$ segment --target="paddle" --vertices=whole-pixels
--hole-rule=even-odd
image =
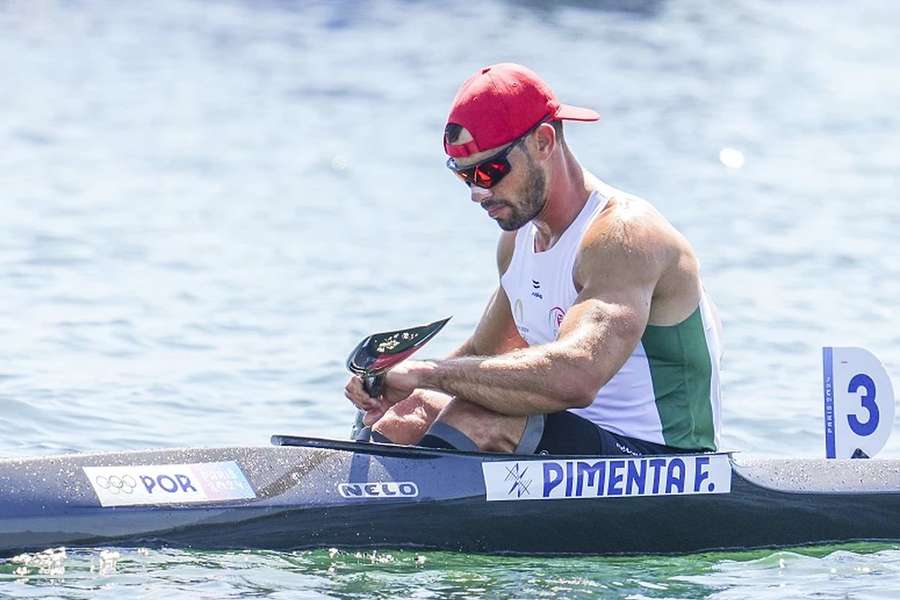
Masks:
[[[385,373],[397,364],[408,358],[438,333],[451,318],[449,317],[426,325],[401,330],[372,334],[362,340],[347,359],[347,368],[353,373],[362,377],[364,390],[373,398],[381,395]],[[354,440],[362,427],[363,411],[358,411],[352,434]]]

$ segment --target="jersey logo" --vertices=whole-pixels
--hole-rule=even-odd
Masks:
[[[558,335],[560,327],[566,313],[560,306],[556,306],[551,309],[550,310],[548,315],[549,323],[551,329],[555,335]]]

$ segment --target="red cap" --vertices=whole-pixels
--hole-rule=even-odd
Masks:
[[[543,119],[556,120],[596,121],[600,118],[597,112],[584,108],[561,104],[550,87],[535,73],[526,67],[512,63],[501,63],[482,68],[462,84],[455,98],[447,121],[448,125],[455,124],[467,130],[473,139],[465,143],[449,144],[445,132],[444,145],[446,153],[455,158],[464,157],[489,149],[501,146],[523,135]]]

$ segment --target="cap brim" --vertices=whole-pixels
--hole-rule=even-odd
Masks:
[[[600,119],[600,115],[595,111],[590,109],[563,104],[561,104],[557,112],[556,117],[558,119],[582,121],[596,121]]]

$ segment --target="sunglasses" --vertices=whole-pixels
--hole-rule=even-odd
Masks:
[[[452,171],[468,186],[474,185],[484,189],[490,189],[499,183],[512,169],[511,165],[507,157],[512,150],[522,142],[542,124],[549,119],[544,118],[501,151],[473,165],[466,167],[460,167],[452,156],[447,162],[447,167]]]

